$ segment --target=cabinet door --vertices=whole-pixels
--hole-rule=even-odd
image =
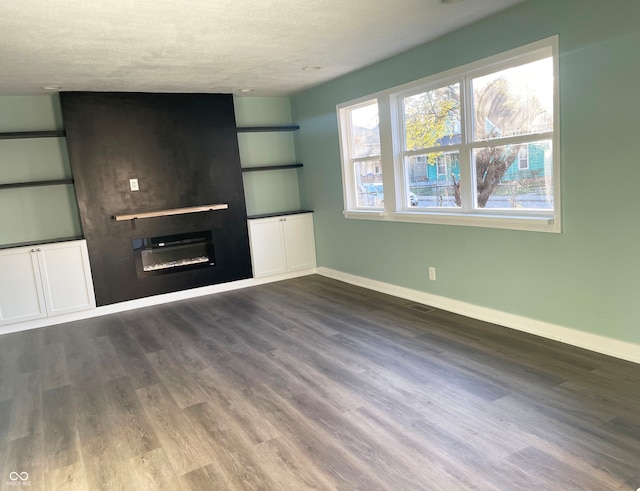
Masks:
[[[315,237],[314,233],[313,214],[309,213],[307,214],[292,215],[285,217],[283,223],[285,246],[287,261],[287,271],[293,271],[307,269],[316,267]]]
[[[44,290],[45,301],[49,315],[58,315],[87,309],[95,307],[95,299],[89,265],[87,250],[85,241],[73,241],[60,243],[38,246],[38,258]]]
[[[46,310],[35,248],[17,248],[0,251],[0,325],[42,318],[46,316]]]
[[[286,265],[284,245],[284,240],[282,232],[282,217],[272,217],[274,218],[255,219],[249,220],[249,233],[254,277],[259,277],[277,274],[286,272]]]

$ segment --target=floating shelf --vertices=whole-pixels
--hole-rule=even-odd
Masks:
[[[248,215],[247,218],[248,220],[255,219],[266,218],[280,216],[285,216],[299,214],[312,213],[314,210],[298,209],[300,210],[295,210],[276,212],[261,214]]]
[[[10,183],[0,184],[0,189],[20,188],[27,187],[47,186],[69,184],[73,184],[74,180],[71,178],[66,179],[50,180],[37,181],[14,183]]]
[[[268,171],[272,170],[289,169],[304,167],[302,163],[294,163],[292,164],[284,164],[276,165],[262,166],[248,167],[242,168],[242,172]]]
[[[10,132],[0,133],[0,139],[13,139],[36,138],[65,137],[66,135],[65,130],[53,130],[51,131],[38,131],[16,132]]]
[[[140,213],[123,215],[114,215],[114,219],[117,221],[134,220],[134,219],[158,217],[192,213],[217,210],[228,209],[228,204],[225,203],[221,204],[215,204],[181,208],[166,209]]]
[[[287,126],[261,126],[241,127],[237,127],[237,132],[273,132],[294,131],[299,129],[299,125],[289,125]]]

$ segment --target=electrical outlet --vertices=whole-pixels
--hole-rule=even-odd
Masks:
[[[130,186],[130,190],[133,191],[138,191],[139,189],[138,179],[129,179]]]
[[[428,268],[429,280],[434,281],[436,281],[436,268],[434,267],[430,267]]]

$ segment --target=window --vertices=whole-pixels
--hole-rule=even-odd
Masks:
[[[381,164],[381,158],[378,105],[374,99],[345,109],[341,116],[344,120],[344,125],[341,145],[348,151],[343,157],[343,173],[348,183],[345,189],[345,197],[350,209],[379,209],[384,207],[383,180],[380,172]]]
[[[400,153],[404,166],[404,172],[408,177],[407,181],[408,187],[406,191],[417,196],[417,208],[459,207],[454,166],[459,167],[459,151],[461,140],[461,118],[460,83],[454,83],[403,97],[400,101],[402,108],[402,120],[404,145]],[[426,172],[430,178],[426,181],[420,182],[411,178],[417,160],[427,162]]]
[[[345,213],[346,217],[482,226],[560,232],[557,100],[557,36],[456,69],[370,96],[364,101],[338,106],[343,162],[343,181],[345,185]],[[369,142],[369,153],[363,153],[362,138]],[[376,215],[357,212],[376,210]],[[388,196],[384,201],[383,186]]]
[[[518,156],[518,170],[528,170],[529,168],[529,158],[528,145],[522,145],[520,148]]]
[[[553,209],[554,203],[552,171],[553,108],[553,59],[550,55],[543,58],[509,67],[483,75],[470,78],[471,106],[473,121],[473,134],[470,144],[472,151],[472,171],[476,180],[474,188],[473,205],[479,208],[516,209]],[[536,174],[516,172],[523,169],[521,155],[525,155],[525,170],[528,166],[527,148],[530,144],[543,148],[541,163]]]

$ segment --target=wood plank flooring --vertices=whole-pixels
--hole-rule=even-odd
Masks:
[[[502,490],[634,490],[640,487],[640,366],[442,311],[421,312],[407,307],[411,303],[315,275],[297,279],[0,337],[0,489],[60,490]]]

